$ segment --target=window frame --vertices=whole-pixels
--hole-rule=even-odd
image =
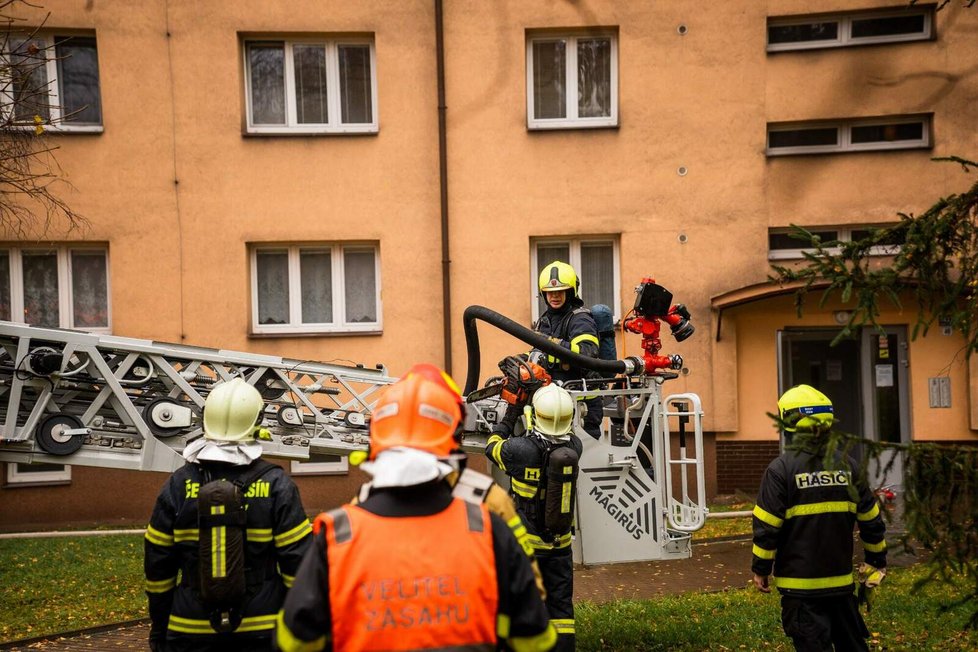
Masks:
[[[71,465],[62,465],[61,471],[22,472],[19,468],[20,463],[14,462],[7,462],[7,468],[6,481],[5,485],[9,487],[14,486],[22,487],[61,484],[70,484],[71,480]]]
[[[256,336],[267,335],[323,334],[377,334],[383,331],[383,320],[381,294],[382,282],[381,277],[380,242],[351,242],[251,243],[249,247],[251,286],[251,334]],[[259,316],[257,254],[261,251],[284,251],[288,252],[289,308],[289,322],[285,324],[259,324]],[[323,251],[328,249],[330,254],[332,289],[332,305],[334,322],[303,323],[301,313],[301,269],[300,255],[303,250],[316,250]],[[369,249],[374,255],[375,281],[375,301],[377,321],[368,323],[346,322],[345,269],[344,252]],[[339,322],[336,317],[343,317]]]
[[[54,252],[57,256],[59,293],[59,328],[79,330],[91,333],[110,334],[112,322],[111,281],[109,247],[105,245],[79,243],[48,246],[32,246],[0,245],[0,255],[8,254],[10,277],[10,320],[15,323],[28,323],[23,319],[25,302],[23,271],[23,256],[26,251],[39,253]],[[78,251],[96,251],[104,254],[106,274],[106,327],[86,327],[76,326],[73,302],[73,285],[71,253]]]
[[[860,118],[787,122],[768,122],[767,128],[765,154],[769,157],[815,154],[926,149],[932,148],[933,113],[912,115],[884,116],[872,118]],[[852,128],[858,127],[884,125],[913,124],[922,124],[922,135],[919,140],[881,141],[866,143],[851,143]],[[837,144],[783,147],[771,148],[770,137],[773,132],[782,132],[809,129],[823,129],[836,128],[838,136]]]
[[[567,245],[569,252],[569,260],[565,261],[569,264],[579,273],[582,268],[581,261],[581,246],[589,244],[611,244],[613,253],[613,295],[616,300],[611,307],[613,311],[613,317],[616,323],[622,318],[621,309],[621,274],[620,251],[620,237],[616,235],[596,235],[588,236],[561,237],[557,236],[535,237],[531,239],[530,246],[531,253],[530,268],[531,275],[530,286],[531,316],[534,324],[540,319],[539,290],[539,274],[538,270],[540,266],[539,253],[539,246]]]
[[[829,22],[838,23],[838,34],[836,39],[773,44],[769,42],[769,33],[766,33],[766,52],[780,52],[894,43],[901,43],[933,40],[935,36],[934,5],[926,5],[912,8],[896,7],[886,9],[826,14],[814,14],[768,18],[767,28]],[[852,26],[855,21],[911,15],[922,15],[925,21],[922,33],[888,35],[868,37],[852,37]]]
[[[27,130],[41,128],[45,131],[61,133],[103,133],[105,120],[104,107],[102,100],[102,77],[99,69],[98,90],[101,122],[97,124],[87,123],[79,124],[64,120],[60,98],[62,94],[61,82],[58,72],[58,61],[55,38],[92,38],[96,43],[96,57],[98,68],[102,67],[98,58],[98,39],[95,31],[71,30],[52,30],[44,29],[33,32],[25,32],[23,41],[31,40],[44,41],[44,53],[52,55],[45,58],[45,68],[47,79],[49,110],[49,120],[37,124],[30,122],[16,122],[12,124]],[[12,84],[3,94],[3,102],[13,108]],[[4,66],[10,66],[9,52],[0,52]],[[10,44],[18,39],[8,36]]]
[[[619,126],[619,74],[618,33],[616,29],[597,29],[593,30],[543,31],[526,30],[526,108],[527,129],[533,131],[572,129],[615,128]],[[582,118],[578,116],[577,40],[589,38],[608,38],[610,42],[610,79],[611,112],[609,116]],[[567,40],[567,54],[565,63],[566,105],[566,117],[539,119],[534,117],[534,106],[533,46],[534,42],[562,40]]]
[[[885,223],[883,224],[857,224],[841,226],[820,225],[816,226],[804,226],[809,231],[825,231],[834,230],[839,234],[835,240],[841,242],[851,242],[853,238],[853,232],[873,229],[885,228],[893,225],[895,223]],[[774,261],[779,260],[796,260],[803,259],[806,253],[814,253],[816,249],[809,247],[802,247],[782,249],[771,249],[769,243],[768,248],[768,260]],[[868,254],[872,256],[890,256],[898,254],[902,250],[902,245],[879,245],[870,248]],[[768,229],[768,235],[775,234],[789,234],[793,232],[792,227],[773,227]],[[832,255],[840,253],[841,249],[837,247],[831,247],[824,250]],[[799,245],[804,244],[799,240]]]
[[[347,455],[339,456],[339,460],[335,462],[308,462],[296,460],[292,460],[290,464],[290,471],[293,476],[313,476],[336,475],[347,475],[349,472],[349,459]]]
[[[379,133],[377,62],[374,36],[336,36],[308,37],[256,36],[241,37],[241,52],[244,71],[245,95],[245,134],[264,135],[341,135],[374,134]],[[254,124],[252,112],[252,73],[248,55],[250,43],[282,42],[284,47],[285,125]],[[293,50],[294,45],[323,45],[326,52],[327,82],[327,112],[331,122],[308,124],[298,123],[295,90],[295,76]],[[370,66],[371,107],[372,121],[368,123],[351,123],[333,122],[340,119],[342,98],[340,93],[338,48],[346,45],[369,46]]]

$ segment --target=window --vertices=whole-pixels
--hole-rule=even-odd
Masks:
[[[323,455],[310,462],[291,461],[291,473],[294,475],[336,475],[348,473],[349,465],[347,456],[331,455]]]
[[[929,6],[829,15],[768,18],[768,41],[767,50],[770,52],[897,42],[925,40],[932,38],[933,13],[934,6]]]
[[[575,34],[536,34],[527,37],[527,112],[528,126],[531,130],[600,127],[618,126],[618,75],[616,35],[602,32]]]
[[[79,329],[97,332],[108,332],[110,327],[108,276],[108,253],[104,247],[84,246],[62,246],[51,248],[0,248],[0,319],[26,323],[34,326]]]
[[[333,332],[379,332],[382,327],[380,296],[380,273],[378,247],[374,244],[325,244],[309,245],[260,246],[252,249],[253,327],[254,333]]]
[[[286,134],[373,133],[378,132],[376,76],[373,37],[369,38],[267,40],[246,40],[244,46],[248,133]]]
[[[807,240],[799,239],[793,235],[795,231],[790,228],[775,228],[769,230],[769,260],[801,259],[805,253],[814,252]],[[894,226],[891,224],[876,224],[872,225],[837,227],[804,227],[810,233],[819,237],[822,243],[856,241],[870,236],[873,230]],[[899,248],[903,244],[902,233],[897,233],[889,240],[869,250],[870,255],[893,255],[899,252]],[[838,248],[830,247],[828,251],[837,252]]]
[[[59,131],[102,132],[102,114],[96,40],[94,35],[25,34],[8,33],[5,71],[8,76],[0,85],[5,98],[4,103],[13,106],[15,122],[33,126],[39,121],[48,128]]]
[[[49,484],[56,483],[62,484],[71,481],[71,467],[67,465],[40,463],[29,464],[19,463],[7,463],[7,485]]]
[[[606,304],[611,308],[616,320],[621,318],[620,295],[619,257],[617,238],[609,236],[600,237],[577,239],[542,239],[534,242],[531,248],[533,277],[532,275],[533,318],[535,322],[546,309],[544,302],[539,296],[538,279],[543,267],[555,260],[560,260],[571,264],[579,276],[581,284],[581,294],[586,308],[598,304]]]
[[[821,153],[928,148],[931,142],[930,134],[931,116],[895,116],[879,118],[826,121],[806,123],[768,123],[768,142],[766,152],[768,156]]]

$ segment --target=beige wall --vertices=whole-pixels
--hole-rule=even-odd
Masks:
[[[765,52],[766,16],[900,5],[892,0],[740,0],[705,4],[608,0],[453,0],[444,4],[447,99],[453,373],[464,380],[466,360],[461,318],[464,307],[478,302],[526,324],[531,314],[530,242],[534,236],[618,235],[623,307],[631,307],[638,279],[651,274],[692,310],[697,336],[679,345],[664,333],[664,353],[682,353],[691,372],[672,383],[672,391],[695,391],[703,397],[707,429],[746,439],[774,437],[764,415],[778,392],[773,334],[780,327],[830,323],[814,309],[799,322],[787,298],[727,310],[719,343],[711,298],[767,279],[767,228],[894,221],[898,212],[920,212],[941,195],[964,189],[972,181],[955,166],[931,163],[931,156],[971,156],[978,150],[974,111],[978,103],[978,14],[952,4],[937,14],[936,41],[772,54]],[[74,186],[64,197],[91,220],[90,230],[66,236],[110,245],[112,327],[114,334],[304,358],[386,364],[396,376],[417,360],[443,360],[437,98],[433,2],[308,0],[296,2],[48,0],[49,27],[96,29],[105,127],[103,135],[52,135],[65,177]],[[241,34],[371,33],[375,39],[380,132],[364,136],[245,137]],[[249,337],[251,294],[247,243],[374,240],[380,243],[384,331],[380,336]],[[619,128],[533,132],[526,130],[525,40],[527,29],[606,27],[618,31]],[[764,154],[767,122],[858,117],[933,112],[934,146],[931,150],[767,158]],[[965,394],[975,395],[951,341],[932,336],[911,345],[913,433],[920,438],[972,438]],[[926,378],[949,364],[956,396],[953,410],[927,409]],[[483,378],[501,357],[525,346],[482,325]],[[908,323],[913,316],[885,313],[885,323]],[[627,353],[640,353],[638,336],[627,336]]]

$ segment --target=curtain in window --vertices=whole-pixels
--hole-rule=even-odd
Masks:
[[[344,250],[344,264],[346,319],[347,323],[368,323],[377,321],[376,299],[377,295],[375,255],[372,250]]]
[[[108,322],[106,257],[103,251],[72,251],[71,259],[73,326],[78,328],[108,327]]]
[[[22,253],[22,260],[24,287],[24,321],[30,325],[46,327],[60,327],[58,262],[56,252],[26,252]]]
[[[293,45],[297,122],[303,124],[323,124],[328,122],[326,52],[323,45]]]
[[[0,319],[5,320],[11,320],[11,289],[9,252],[5,251],[0,251]]]
[[[614,256],[612,243],[581,243],[581,269],[582,297],[587,307],[600,303],[610,306],[614,314],[620,314],[617,298],[614,294]]]
[[[248,57],[251,85],[252,120],[254,124],[268,124],[281,125],[285,123],[284,43],[250,43],[248,47]]]
[[[609,39],[580,39],[577,44],[578,62],[578,114],[580,118],[593,117],[606,117],[611,115],[611,43]]]
[[[300,256],[300,274],[302,298],[301,302],[303,323],[333,323],[332,270],[331,253],[327,251],[301,251]]]
[[[288,256],[287,252],[259,251],[256,255],[257,279],[258,323],[263,325],[268,324],[286,324],[289,320],[289,297]]]
[[[535,41],[532,45],[533,84],[534,100],[534,118],[539,119],[566,118],[566,89],[565,85],[566,63],[566,40],[557,41]]]
[[[47,48],[42,40],[11,42],[11,52],[9,57],[15,121],[33,123],[35,116],[40,116],[45,122],[50,120],[48,85],[49,81],[46,66]]]
[[[342,113],[341,118],[343,124],[358,123],[372,123],[372,106],[370,60],[370,50],[368,46],[353,46],[347,45],[338,47],[339,55],[339,69]]]
[[[63,120],[75,124],[93,124],[98,125],[102,123],[96,41],[94,37],[56,38],[55,45],[60,93],[60,106]]]

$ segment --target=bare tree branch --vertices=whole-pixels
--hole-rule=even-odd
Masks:
[[[55,82],[47,73],[48,61],[57,60],[53,45],[39,35],[47,22],[49,13],[36,25],[17,15],[18,10],[38,10],[40,6],[24,0],[0,0],[0,232],[9,237],[43,237],[56,225],[67,232],[88,226],[87,219],[73,210],[59,192],[72,187],[63,177],[63,173],[55,155],[59,147],[53,143],[46,129],[64,121],[66,117],[51,100],[50,87]]]

